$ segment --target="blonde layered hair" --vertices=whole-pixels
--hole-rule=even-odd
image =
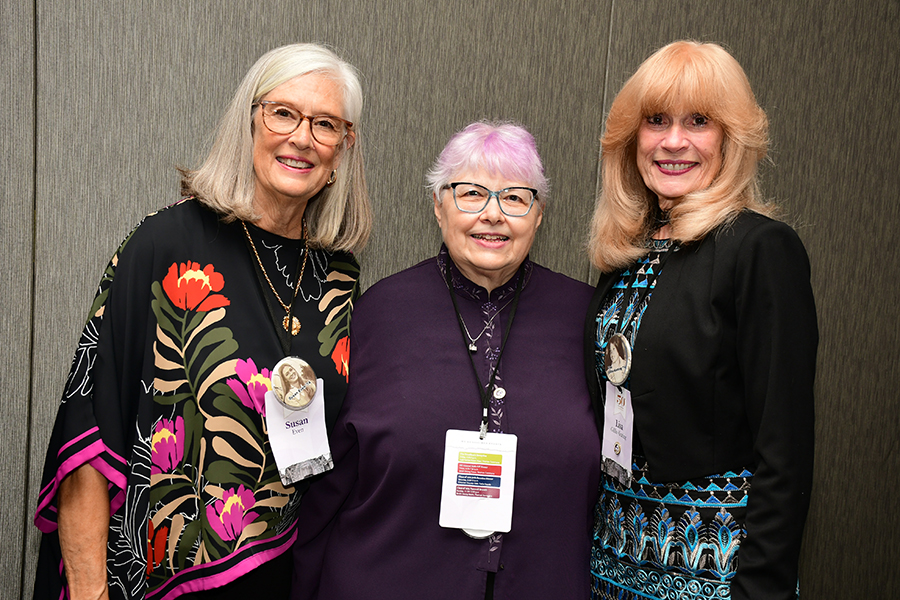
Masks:
[[[253,105],[269,92],[287,81],[313,72],[332,78],[341,86],[344,115],[339,115],[354,123],[355,143],[349,146],[346,138],[340,146],[342,157],[333,185],[324,188],[310,200],[305,213],[310,246],[333,250],[358,250],[366,244],[372,227],[372,213],[365,180],[362,153],[362,138],[359,125],[363,102],[362,89],[355,69],[327,48],[314,44],[293,44],[271,50],[260,58],[245,76],[220,122],[210,153],[198,170],[182,170],[182,194],[193,196],[220,215],[227,222],[240,220],[255,221],[259,218],[253,207],[256,179],[253,164],[253,118],[256,109]]]
[[[646,242],[652,233],[658,204],[657,197],[645,184],[638,170],[636,159],[638,130],[643,120],[654,114],[700,113],[720,124],[723,130],[722,165],[708,188],[687,194],[669,213],[672,238],[682,243],[698,242],[720,225],[732,222],[742,210],[747,209],[771,216],[776,209],[763,200],[758,184],[757,165],[766,155],[768,146],[768,119],[756,101],[746,74],[736,60],[718,44],[676,41],[660,49],[641,64],[616,97],[611,107],[602,139],[602,187],[592,221],[589,249],[593,263],[604,273],[627,266],[646,253]]]

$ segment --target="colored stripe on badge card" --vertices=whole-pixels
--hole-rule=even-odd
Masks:
[[[491,498],[500,498],[500,488],[495,488],[473,487],[467,486],[456,486],[456,496]]]
[[[492,454],[486,453],[466,452],[464,451],[459,453],[459,457],[458,458],[459,462],[490,464],[502,464],[502,454]]]
[[[471,475],[459,474],[456,481],[457,485],[474,486],[495,487],[499,488],[501,484],[501,477],[491,477]]]
[[[500,476],[502,473],[502,467],[498,465],[472,464],[473,463],[458,463],[458,473],[477,475],[487,475]]]

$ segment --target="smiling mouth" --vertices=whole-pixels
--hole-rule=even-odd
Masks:
[[[282,157],[277,157],[276,160],[280,163],[290,167],[295,168],[302,169],[311,168],[313,165],[307,161],[288,158]]]
[[[510,237],[498,234],[472,234],[473,238],[489,242],[498,242],[507,241]]]
[[[656,161],[654,162],[662,172],[666,174],[678,175],[686,172],[700,164],[696,162],[678,162]]]

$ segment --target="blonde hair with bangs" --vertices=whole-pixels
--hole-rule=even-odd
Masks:
[[[638,170],[636,159],[638,130],[644,118],[659,113],[679,114],[686,111],[701,114],[720,124],[723,130],[722,165],[709,187],[688,194],[669,211],[672,238],[683,244],[698,241],[721,225],[731,222],[745,208],[772,217],[776,207],[764,201],[758,184],[757,165],[766,155],[768,146],[768,119],[756,101],[746,74],[734,58],[718,44],[676,41],[660,49],[644,61],[615,98],[607,117],[604,135],[601,139],[602,186],[592,222],[589,250],[593,262],[603,273],[627,266],[647,252],[645,244],[653,231],[657,197],[645,184]]]
[[[224,221],[229,222],[239,219],[254,222],[260,217],[253,208],[256,180],[253,164],[253,119],[256,109],[253,105],[265,95],[282,84],[302,75],[317,73],[334,79],[342,88],[343,115],[338,115],[354,123],[355,143],[349,147],[346,138],[340,147],[341,157],[334,184],[324,188],[309,201],[305,213],[310,246],[332,250],[358,250],[366,244],[372,227],[372,213],[365,180],[362,153],[362,140],[359,125],[363,102],[362,90],[356,70],[327,48],[316,44],[292,44],[271,50],[260,58],[246,74],[221,120],[210,153],[198,170],[182,170],[182,194],[192,196],[221,215]]]

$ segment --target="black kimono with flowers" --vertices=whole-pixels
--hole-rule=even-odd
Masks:
[[[296,534],[296,510],[306,483],[283,486],[268,442],[263,396],[271,388],[270,369],[285,355],[273,324],[282,311],[270,289],[262,287],[240,221],[228,224],[195,200],[187,199],[147,217],[117,250],[104,274],[81,337],[66,385],[45,463],[35,523],[44,532],[34,597],[67,597],[57,533],[57,490],[65,475],[88,463],[108,478],[111,517],[107,555],[110,598],[172,598],[179,594],[222,586],[288,550]],[[347,382],[350,310],[358,293],[358,265],[351,254],[312,249],[293,311],[303,325],[289,352],[306,360],[324,383],[327,423],[333,423],[344,397]],[[283,298],[297,281],[300,242],[283,238],[250,226],[264,265]]]

